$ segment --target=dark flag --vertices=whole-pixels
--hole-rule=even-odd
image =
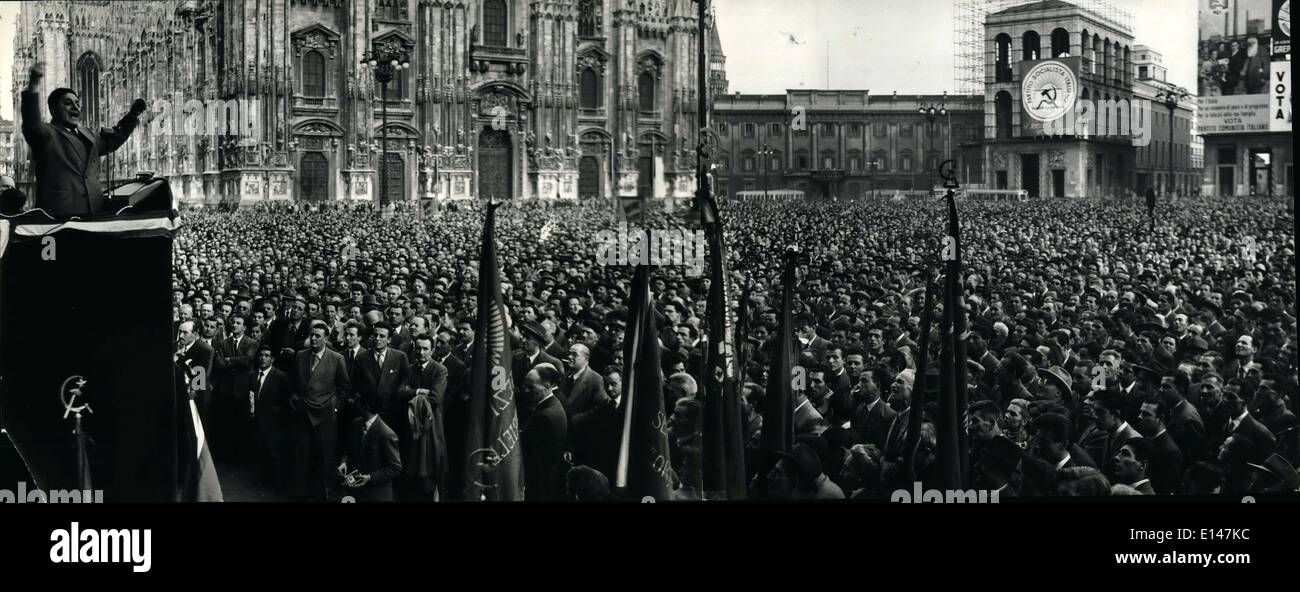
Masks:
[[[621,496],[630,500],[650,498],[656,501],[669,500],[672,493],[670,471],[667,418],[664,406],[658,337],[649,285],[650,266],[637,266],[632,284],[628,323],[624,347],[624,393],[619,407],[623,418],[619,452],[614,486]]]
[[[925,398],[929,359],[930,334],[932,329],[933,313],[933,281],[930,270],[926,268],[925,273],[926,282],[921,319],[919,343],[919,360],[910,403],[905,454],[905,467],[910,480],[916,481],[915,460],[915,453],[919,444],[923,412],[926,403]]]
[[[786,259],[782,279],[782,297],[778,331],[773,338],[772,355],[763,404],[763,420],[761,432],[761,446],[764,453],[764,462],[760,465],[759,482],[765,483],[766,474],[776,462],[778,453],[789,452],[793,446],[792,372],[796,353],[793,348],[792,303],[798,252],[792,249],[786,253]],[[765,485],[759,489],[766,489]]]
[[[519,423],[511,372],[512,364],[508,314],[502,300],[500,274],[494,240],[495,211],[500,204],[490,202],[485,221],[479,263],[478,307],[473,350],[469,398],[467,405],[465,479],[464,500],[519,501],[524,499],[522,457],[519,447]]]
[[[968,475],[968,450],[963,418],[967,405],[966,358],[966,320],[962,290],[962,273],[960,257],[960,231],[954,195],[951,190],[947,193],[948,217],[948,232],[942,248],[942,258],[945,262],[945,281],[942,331],[944,342],[944,354],[941,365],[943,392],[943,403],[940,410],[937,458],[941,488],[964,489]]]
[[[705,499],[743,499],[745,495],[743,440],[739,400],[736,390],[739,371],[737,367],[734,312],[727,308],[730,293],[726,267],[726,254],[723,246],[722,225],[714,199],[705,191],[701,191],[700,206],[711,254],[710,285],[707,304],[708,334],[707,368],[705,380],[703,444],[703,482]]]

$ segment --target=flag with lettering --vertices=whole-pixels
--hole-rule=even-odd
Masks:
[[[512,379],[512,350],[509,330],[510,320],[502,298],[500,273],[494,239],[495,216],[499,203],[490,203],[487,210],[479,261],[478,308],[473,349],[466,429],[464,501],[519,501],[524,499],[522,454],[519,445],[519,430],[517,406]]]
[[[649,284],[650,266],[637,266],[634,276],[624,348],[624,391],[619,411],[622,416],[622,428],[614,486],[617,492],[626,499],[636,500],[649,498],[658,501],[668,500],[672,494],[667,418],[665,411],[661,374],[658,335]]]

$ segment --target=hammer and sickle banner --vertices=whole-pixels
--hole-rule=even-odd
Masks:
[[[480,255],[478,312],[475,330],[477,336],[473,351],[466,431],[466,452],[464,501],[520,501],[524,499],[522,455],[519,445],[518,415],[510,369],[512,365],[509,320],[501,295],[500,273],[494,240],[495,213],[500,204],[493,203],[488,206]]]

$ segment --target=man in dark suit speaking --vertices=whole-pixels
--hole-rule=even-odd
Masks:
[[[132,133],[147,106],[142,99],[135,100],[129,113],[112,128],[102,128],[94,133],[81,127],[81,101],[75,91],[67,88],[56,88],[47,99],[51,123],[42,123],[37,89],[44,74],[43,64],[38,63],[31,69],[27,89],[21,95],[22,131],[31,151],[31,160],[36,179],[35,206],[56,217],[93,215],[107,213],[107,202],[99,176],[99,157],[118,149]]]

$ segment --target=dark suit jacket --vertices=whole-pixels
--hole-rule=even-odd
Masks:
[[[859,405],[855,411],[851,426],[858,434],[864,443],[874,444],[883,451],[885,447],[885,443],[894,419],[898,414],[884,400],[880,400],[872,410],[868,411],[865,404]]]
[[[381,414],[392,429],[400,434],[405,433],[402,424],[406,424],[406,403],[411,397],[398,394],[406,384],[410,373],[408,360],[403,353],[389,346],[386,350],[382,369],[378,362],[378,352],[371,350],[362,351],[357,357],[355,374],[352,379],[354,393],[361,397],[377,394],[385,401]]]
[[[832,345],[829,341],[819,336],[815,336],[806,346],[802,346],[800,351],[809,353],[814,360],[819,363],[824,362],[827,349]]]
[[[356,366],[358,357],[367,350],[363,347],[360,347],[354,356],[352,349],[341,349],[337,351],[344,357],[345,363],[345,368],[347,371],[350,379],[355,380],[357,374],[357,370]]]
[[[1292,412],[1283,406],[1279,406],[1278,410],[1266,416],[1261,416],[1258,420],[1275,436],[1297,425],[1297,418]]]
[[[325,347],[321,360],[312,372],[311,367],[311,360],[314,355],[313,350],[307,349],[297,352],[295,360],[295,393],[313,425],[318,425],[333,418],[338,402],[349,399],[351,392],[351,384],[345,368],[345,362],[342,355]]]
[[[1190,402],[1184,401],[1170,411],[1170,419],[1166,423],[1166,427],[1175,444],[1182,453],[1187,463],[1199,461],[1204,457],[1206,441],[1206,427],[1197,409]]]
[[[213,374],[212,376],[214,354],[210,346],[201,340],[196,340],[185,353],[181,354],[180,361],[190,369],[187,379],[192,384],[196,384],[195,377],[200,375],[198,368],[202,368],[201,375],[203,379],[200,384],[201,388],[196,389],[196,396],[201,397],[204,404],[212,390]]]
[[[235,344],[233,337],[221,341],[216,349],[214,364],[214,371],[217,375],[217,389],[219,394],[223,396],[234,396],[241,395],[247,392],[250,384],[248,380],[256,352],[257,342],[244,334]]]
[[[442,360],[437,360],[436,355],[434,359],[446,368],[447,372],[447,395],[459,397],[468,390],[468,368],[464,361],[456,356],[454,353],[450,353]]]
[[[896,462],[904,456],[904,449],[906,448],[909,429],[910,407],[902,412],[898,412],[892,421],[885,440],[885,444],[882,450],[882,462]]]
[[[409,364],[408,376],[398,395],[401,401],[403,415],[407,404],[414,396],[417,389],[430,389],[429,399],[437,411],[443,409],[448,389],[448,371],[446,367],[434,360],[430,360],[422,370],[418,362],[413,362]]]
[[[552,364],[563,375],[566,371],[563,363],[558,359],[550,355],[544,350],[539,351],[536,359],[530,363],[526,352],[521,350],[513,352],[512,359],[513,368],[512,371],[514,384],[521,387],[524,383],[524,379],[528,372],[535,366],[544,362]]]
[[[521,425],[520,445],[524,465],[525,501],[559,501],[564,497],[560,471],[565,464],[563,456],[567,438],[568,422],[558,397],[552,396],[531,411]]]
[[[259,387],[257,379],[260,370],[254,369],[247,373],[246,377],[249,387],[241,401],[241,410],[246,410],[248,393],[253,395],[255,402],[255,417],[259,425],[268,428],[278,426],[283,419],[284,409],[288,406],[292,391],[292,383],[286,374],[272,366],[269,371],[265,380]]]
[[[1151,439],[1153,446],[1151,459],[1147,474],[1155,492],[1163,495],[1180,493],[1184,461],[1182,453],[1178,448],[1167,428],[1165,432],[1156,437]]]
[[[382,418],[376,418],[369,431],[362,435],[366,419],[358,418],[350,426],[343,459],[348,465],[348,471],[355,471],[371,476],[369,481],[363,488],[347,488],[346,494],[351,495],[359,502],[390,502],[394,499],[392,485],[392,481],[401,474],[403,468],[399,452],[398,437]]]
[[[1098,459],[1104,472],[1109,465],[1111,461],[1119,452],[1122,447],[1130,440],[1143,437],[1130,425],[1123,425],[1121,429],[1116,430],[1107,436],[1104,452],[1101,459]]]
[[[130,135],[138,123],[138,117],[129,114],[122,118],[115,128],[102,128],[95,133],[79,126],[75,133],[54,124],[41,122],[40,97],[36,92],[22,91],[21,96],[22,132],[30,148],[30,158],[36,178],[35,205],[55,216],[82,216],[107,213],[107,202],[104,197],[104,189],[100,181],[99,161],[102,156],[119,148]]]
[[[605,392],[602,378],[590,368],[584,368],[575,379],[571,376],[565,375],[565,391],[566,403],[565,407],[570,417],[590,410],[605,403],[609,398]]]
[[[1261,449],[1262,456],[1266,456],[1272,452],[1276,446],[1276,438],[1271,431],[1251,415],[1247,414],[1239,424],[1231,432],[1231,434],[1240,434],[1249,438],[1255,445]]]
[[[289,349],[297,351],[306,348],[305,342],[310,334],[310,321],[304,317],[295,329],[291,320],[286,317],[279,317],[271,324],[263,338],[272,348],[276,356],[276,366],[287,372],[293,361],[291,356],[280,356],[279,352],[283,349]]]

